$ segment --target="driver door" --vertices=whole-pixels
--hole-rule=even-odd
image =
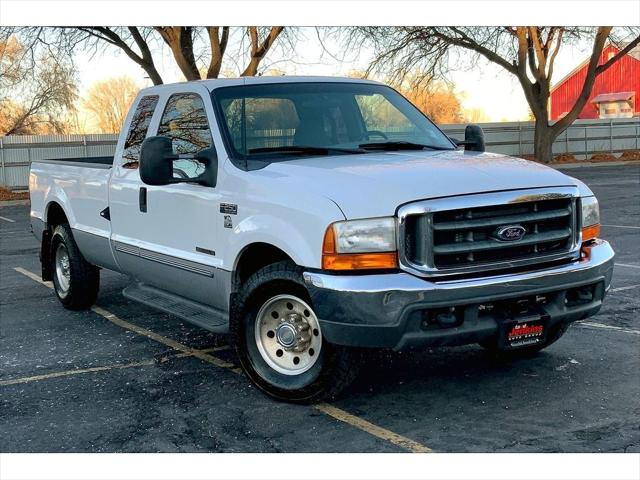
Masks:
[[[219,232],[214,220],[214,213],[220,202],[220,195],[215,188],[189,183],[160,186],[144,185],[137,171],[130,177],[120,202],[114,202],[128,212],[119,218],[126,217],[126,222],[119,221],[114,224],[114,246],[115,254],[122,271],[142,282],[198,302],[217,307],[225,305],[217,287],[217,268],[222,263],[217,255]],[[184,87],[178,92],[162,95],[157,114],[148,134],[166,136],[172,139],[174,154],[192,154],[212,146],[213,140],[210,126],[213,121],[213,113],[210,100],[199,91],[188,91]],[[185,179],[198,177],[205,169],[204,164],[194,159],[181,159],[174,162],[174,176]],[[112,190],[112,195],[118,197],[117,187]],[[115,208],[112,217],[116,221],[118,213]]]

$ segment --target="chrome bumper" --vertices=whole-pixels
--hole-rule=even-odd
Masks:
[[[303,276],[326,339],[335,344],[368,347],[385,347],[399,349],[416,345],[442,345],[474,343],[495,335],[498,329],[498,320],[478,316],[478,307],[488,302],[522,298],[538,294],[553,293],[554,301],[546,307],[551,323],[574,321],[595,314],[599,309],[612,278],[614,253],[608,242],[599,239],[591,248],[589,256],[579,261],[530,272],[498,275],[488,277],[434,282],[405,273],[362,275],[335,275],[305,271]],[[470,312],[465,311],[463,323],[455,327],[426,330],[421,327],[423,313],[437,308],[466,306]],[[566,306],[565,295],[568,290],[588,285],[595,285],[593,302],[572,308]]]

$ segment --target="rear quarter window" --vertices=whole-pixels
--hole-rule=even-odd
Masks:
[[[146,96],[141,98],[132,119],[124,146],[123,159],[123,168],[135,169],[138,168],[141,145],[146,137],[147,133],[153,114],[158,103],[159,96]]]

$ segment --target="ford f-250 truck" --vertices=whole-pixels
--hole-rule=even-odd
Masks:
[[[100,268],[116,271],[132,278],[123,295],[174,315],[213,332],[230,334],[244,372],[261,390],[278,399],[305,403],[337,395],[357,374],[358,359],[365,348],[408,349],[418,347],[477,343],[503,355],[529,355],[555,342],[571,323],[597,313],[612,278],[614,253],[606,241],[599,239],[599,206],[588,186],[551,168],[517,158],[484,152],[484,139],[480,128],[469,125],[463,142],[449,138],[394,89],[372,81],[334,78],[263,77],[192,82],[152,87],[141,91],[129,112],[113,158],[84,158],[32,162],[30,176],[32,230],[41,242],[42,278],[53,280],[56,295],[67,309],[89,308],[97,298]]]

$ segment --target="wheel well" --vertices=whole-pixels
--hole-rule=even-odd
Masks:
[[[53,230],[56,226],[64,223],[68,223],[68,220],[61,206],[55,202],[51,202],[48,206],[46,212],[46,228],[43,233],[42,237],[40,253],[41,267],[41,274],[43,281],[52,280],[51,257],[51,241]]]
[[[55,202],[51,202],[48,207],[46,219],[48,228],[53,229],[54,227],[63,223],[69,223],[65,213],[63,209],[59,204]]]
[[[241,253],[233,273],[233,290],[238,291],[241,285],[254,273],[266,266],[281,261],[286,260],[293,261],[290,256],[280,249],[270,244],[264,243],[255,243],[246,247]]]

